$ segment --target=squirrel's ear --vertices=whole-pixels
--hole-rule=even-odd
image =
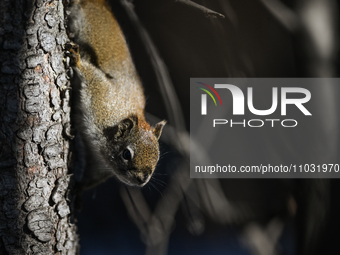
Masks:
[[[159,139],[161,135],[164,125],[165,127],[166,121],[164,120],[156,124],[154,128],[153,127],[153,132],[156,138]]]
[[[132,118],[125,118],[127,119],[123,119],[122,121],[118,123],[118,128],[117,132],[115,136],[116,138],[125,136],[126,134],[130,133],[131,129],[136,125],[135,120]]]
[[[122,137],[126,136],[131,130],[135,124],[135,122],[134,120],[130,118],[126,118],[119,122],[116,126],[110,127],[104,129],[104,133],[109,139],[113,139],[115,140]]]

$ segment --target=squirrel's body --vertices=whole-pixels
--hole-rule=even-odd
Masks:
[[[159,156],[158,140],[165,122],[158,123],[155,127],[151,127],[145,120],[144,114],[145,100],[143,89],[129,52],[125,39],[118,24],[104,0],[77,0],[71,5],[68,25],[71,39],[79,46],[80,57],[73,49],[77,80],[73,84],[76,90],[75,95],[76,106],[74,110],[76,127],[85,146],[86,166],[83,181],[85,187],[92,186],[113,175],[125,183],[131,185],[143,186],[150,178],[156,166]]]

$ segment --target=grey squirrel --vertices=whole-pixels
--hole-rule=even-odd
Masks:
[[[145,100],[143,89],[131,57],[123,34],[107,3],[103,0],[74,0],[69,7],[68,25],[69,35],[75,44],[66,44],[73,61],[75,78],[72,85],[76,91],[74,112],[76,128],[81,141],[84,145],[85,170],[81,184],[86,188],[94,186],[111,176],[115,176],[123,183],[134,186],[143,186],[149,181],[154,171],[159,158],[159,146],[158,141],[166,122],[162,121],[152,127],[146,122],[144,114]]]

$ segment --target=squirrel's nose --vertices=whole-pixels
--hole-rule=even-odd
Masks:
[[[145,184],[143,183],[147,182],[148,178],[149,178],[149,174],[147,173],[138,173],[140,174],[136,175],[136,178],[139,184]]]

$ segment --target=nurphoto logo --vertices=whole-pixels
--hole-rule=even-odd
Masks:
[[[271,107],[267,109],[256,109],[253,104],[254,98],[253,87],[247,87],[247,106],[250,113],[259,116],[267,116],[273,114],[278,108],[280,98],[280,112],[281,116],[287,116],[287,105],[294,105],[306,116],[312,116],[311,112],[303,105],[308,102],[311,100],[311,94],[308,89],[297,87],[280,87],[280,97],[278,87],[272,87],[271,100]],[[205,94],[201,94],[201,115],[208,115],[207,98],[207,94],[210,96],[216,107],[217,103],[214,96],[210,91],[212,91],[218,99],[221,105],[223,107],[221,97],[215,89],[221,89],[220,91],[227,89],[232,94],[232,115],[245,115],[245,96],[242,90],[238,86],[230,84],[214,84],[214,88],[208,84],[197,82],[198,83],[204,85],[207,89],[200,87],[196,87],[207,93]],[[230,123],[230,127],[238,125],[253,127],[260,127],[264,126],[266,122],[271,123],[271,127],[274,127],[275,122],[280,122],[282,127],[295,127],[299,123],[294,119],[253,119],[247,120],[245,119],[241,122],[236,122],[231,119],[213,119],[213,128],[217,125],[222,125]],[[295,94],[295,98],[290,97],[291,94]]]
[[[206,115],[207,113],[207,96],[206,94],[202,94],[201,97],[201,113],[202,115]],[[221,99],[219,95],[214,88],[207,84],[199,82],[196,82],[203,85],[210,89],[217,97],[218,98],[221,105],[222,107],[222,103]],[[213,95],[206,89],[200,87],[196,87],[206,92],[213,100],[215,104],[216,107],[217,105],[216,101]]]

